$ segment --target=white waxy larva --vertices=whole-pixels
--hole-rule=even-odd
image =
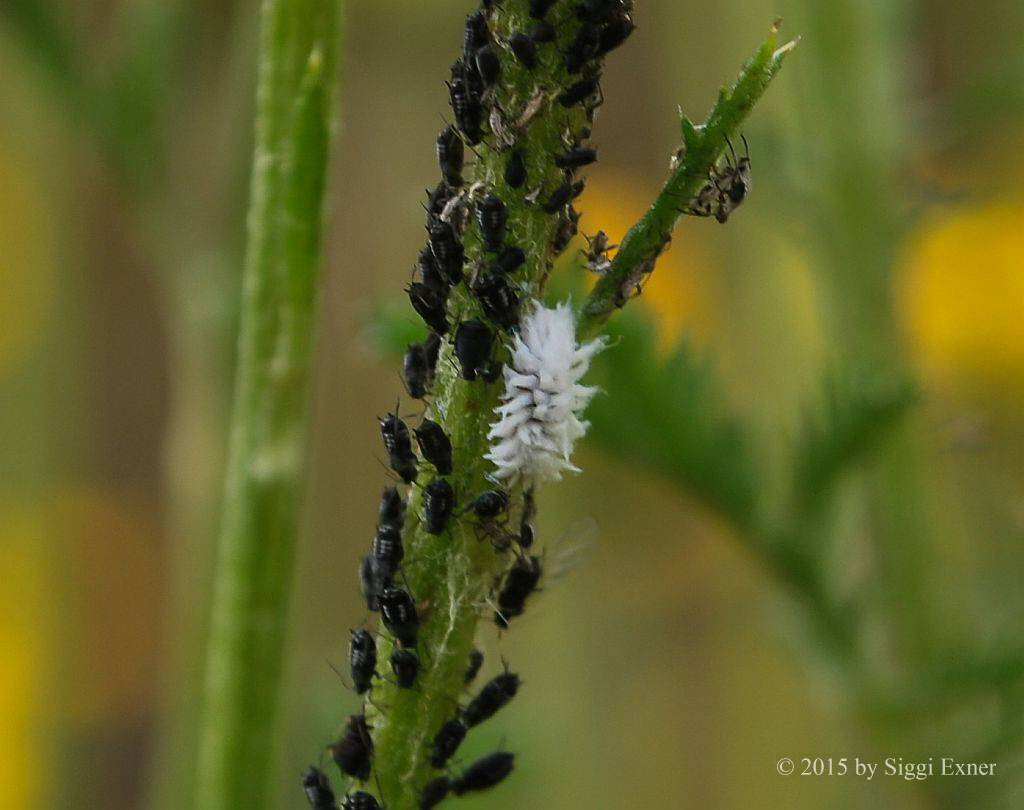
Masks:
[[[585,434],[589,424],[579,418],[598,388],[579,384],[594,355],[607,344],[603,337],[582,345],[577,344],[573,314],[567,303],[553,308],[546,308],[536,303],[513,338],[511,362],[504,369],[505,390],[495,411],[500,418],[490,428],[491,449],[485,457],[497,466],[494,477],[498,479],[535,478],[557,480],[567,471],[579,472],[570,460],[574,443]]]

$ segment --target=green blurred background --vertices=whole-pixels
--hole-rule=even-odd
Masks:
[[[589,173],[582,228],[620,237],[653,198],[677,144],[676,105],[699,119],[777,14],[801,44],[748,123],[755,190],[727,226],[686,219],[632,315],[657,329],[644,364],[666,358],[681,341],[710,368],[764,463],[757,493],[770,513],[795,444],[829,369],[914,381],[917,402],[876,450],[843,472],[814,541],[836,599],[861,606],[855,658],[837,651],[748,540],[684,474],[619,449],[650,415],[643,406],[602,418],[579,456],[586,475],[547,489],[541,501],[540,536],[553,537],[584,515],[602,527],[591,561],[539,597],[512,633],[484,640],[491,668],[505,655],[527,683],[517,703],[465,747],[467,757],[502,740],[519,753],[519,772],[500,790],[465,807],[878,808],[1019,807],[1024,662],[1024,408],[1024,4],[1014,1],[637,0],[637,34],[609,60],[596,136],[602,159]],[[250,147],[257,4],[171,0],[4,0],[0,5],[0,512],[0,807],[184,808],[190,795],[196,696],[220,485]],[[443,80],[459,46],[466,1],[348,0],[342,53],[341,120],[332,174],[309,475],[290,639],[284,719],[274,771],[279,807],[303,807],[297,779],[356,703],[327,663],[341,664],[349,629],[364,619],[354,578],[384,480],[374,419],[400,391],[397,366],[372,327],[381,305],[398,297],[422,240],[422,189],[434,182],[433,137],[447,108]],[[992,780],[778,776],[774,763],[781,757],[952,757],[1000,763]],[[889,700],[864,699],[856,684],[881,683]]]

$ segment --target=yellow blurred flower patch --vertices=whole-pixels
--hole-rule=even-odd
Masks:
[[[1024,203],[1001,202],[950,214],[929,216],[909,242],[897,278],[898,302],[917,364],[927,379],[954,384],[979,384],[1018,391],[1024,384]]]

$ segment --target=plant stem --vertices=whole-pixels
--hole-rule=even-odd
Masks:
[[[498,553],[486,539],[481,539],[470,515],[453,515],[441,536],[428,534],[421,523],[423,486],[429,483],[428,467],[421,465],[419,480],[410,497],[404,532],[406,557],[402,580],[423,610],[418,645],[422,666],[415,689],[403,689],[384,679],[376,682],[367,714],[374,733],[374,778],[388,810],[416,810],[424,785],[440,773],[428,763],[432,740],[442,724],[455,715],[464,686],[464,675],[480,615],[493,616],[485,598],[509,563],[509,555]],[[522,247],[527,257],[526,266],[516,272],[518,294],[526,311],[529,301],[539,298],[553,259],[552,241],[564,217],[544,212],[542,205],[566,179],[553,158],[586,137],[591,117],[583,105],[562,106],[556,98],[581,75],[565,73],[563,51],[579,26],[571,2],[557,2],[546,17],[557,29],[560,44],[539,49],[537,65],[532,71],[522,67],[505,44],[514,32],[528,30],[532,23],[525,0],[509,0],[489,13],[491,37],[501,62],[500,78],[492,93],[493,106],[507,122],[526,121],[514,134],[515,147],[525,158],[528,180],[521,188],[508,187],[503,176],[510,152],[493,133],[475,148],[477,155],[469,185],[478,184],[504,201],[508,214],[506,244]],[[453,443],[453,484],[460,509],[480,493],[495,486],[487,477],[493,466],[483,458],[489,446],[488,433],[502,383],[468,382],[459,376],[450,341],[443,341],[432,401],[425,415],[441,424]],[[481,315],[480,303],[463,284],[452,289],[448,310],[453,332],[458,322]],[[488,260],[474,225],[464,232],[467,276]],[[379,661],[386,662],[393,645],[386,636],[379,648]],[[521,489],[511,488],[512,504],[522,503]],[[499,359],[508,360],[506,347]]]
[[[256,131],[237,367],[226,476],[224,508],[206,671],[205,697],[196,806],[205,810],[267,807],[268,768],[272,746],[305,451],[308,394],[320,248],[322,206],[331,130],[336,46],[340,14],[338,0],[264,0],[262,14]]]
[[[626,235],[609,269],[597,283],[582,308],[578,329],[581,340],[596,334],[612,312],[625,305],[652,270],[658,257],[667,245],[683,207],[695,196],[707,180],[710,170],[719,161],[727,147],[727,139],[735,136],[740,126],[781,66],[786,56],[796,46],[796,40],[777,48],[777,22],[758,51],[744,67],[731,89],[723,88],[715,105],[704,124],[695,127],[685,115],[681,116],[684,153],[648,212]]]

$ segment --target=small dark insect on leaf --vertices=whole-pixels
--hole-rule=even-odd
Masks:
[[[434,739],[430,759],[431,765],[436,768],[443,768],[454,754],[464,739],[468,729],[458,717],[446,722],[440,729]]]
[[[312,810],[337,810],[336,798],[326,774],[314,766],[310,766],[303,775],[303,788],[307,799]]]
[[[536,589],[541,577],[542,571],[540,560],[536,555],[518,559],[507,574],[498,594],[498,606],[495,612],[495,622],[499,627],[506,628],[511,619],[523,613],[527,599]]]
[[[396,414],[390,413],[384,418],[379,420],[382,438],[389,458],[389,466],[407,483],[411,483],[417,479],[417,465],[415,455],[412,451],[411,438],[407,426]]]
[[[489,273],[480,273],[474,282],[472,290],[480,303],[485,315],[493,321],[506,329],[513,327],[519,322],[519,300],[518,296],[503,274]]]
[[[383,810],[377,799],[371,794],[361,791],[356,791],[346,795],[343,801],[342,810]]]
[[[597,91],[599,83],[599,77],[581,79],[568,87],[558,98],[559,103],[565,107],[570,107],[584,101],[593,95]]]
[[[506,511],[509,505],[509,494],[503,490],[489,490],[480,494],[472,503],[472,509],[476,517],[483,519],[490,519],[496,517]]]
[[[373,745],[365,715],[350,715],[342,736],[337,742],[328,747],[333,759],[343,773],[364,781],[369,778],[373,751]]]
[[[475,56],[475,64],[478,72],[483,82],[487,86],[491,86],[497,81],[500,75],[501,64],[498,57],[490,45],[484,45],[477,49]]]
[[[390,579],[379,570],[372,554],[363,557],[360,566],[359,575],[361,590],[369,611],[376,612],[380,609],[379,595],[384,588],[390,584]]]
[[[597,158],[597,153],[596,149],[587,147],[575,147],[566,152],[555,157],[554,162],[559,168],[566,169],[571,169],[580,168],[591,164],[595,162]]]
[[[404,525],[406,503],[396,487],[388,487],[383,491],[380,503],[378,517],[378,524],[392,527],[400,531]]]
[[[492,360],[484,364],[479,373],[482,380],[488,384],[493,383],[498,379],[501,374],[503,367],[501,362]]]
[[[462,719],[467,727],[472,727],[490,718],[516,695],[521,682],[516,674],[509,672],[505,672],[492,679],[483,686],[478,694],[470,703],[462,713]]]
[[[566,68],[570,74],[580,72],[584,65],[597,55],[600,44],[600,28],[596,24],[586,20],[580,26],[566,54]]]
[[[507,217],[507,209],[504,203],[496,195],[490,194],[479,203],[476,210],[478,223],[485,248],[490,252],[496,252],[500,250],[505,237]]]
[[[570,202],[573,197],[574,190],[572,183],[566,181],[553,192],[542,207],[543,211],[548,214],[553,214],[557,212]]]
[[[449,224],[435,219],[428,226],[429,245],[437,263],[438,268],[450,284],[457,284],[462,280],[463,274],[462,267],[464,256],[464,249],[461,241]]]
[[[470,60],[479,49],[488,43],[489,31],[486,13],[482,10],[477,10],[467,16],[464,28],[463,39],[463,54],[466,61]]]
[[[431,217],[437,218],[441,215],[449,201],[458,193],[457,190],[449,186],[443,180],[435,186],[433,190],[428,191],[428,202],[426,208],[428,215],[428,219]]]
[[[623,11],[617,14],[609,20],[601,30],[599,40],[598,55],[602,56],[622,45],[635,29],[635,26],[627,12]]]
[[[454,492],[448,481],[441,477],[432,481],[424,488],[423,499],[425,515],[424,520],[424,526],[427,532],[436,535],[440,534],[444,531],[454,507]]]
[[[432,380],[433,375],[428,362],[427,351],[425,344],[416,343],[408,345],[403,362],[403,379],[407,391],[412,398],[421,399],[428,393]]]
[[[414,684],[420,668],[419,658],[414,651],[400,648],[395,648],[390,657],[390,665],[400,688],[411,688]]]
[[[494,787],[502,781],[512,772],[514,765],[514,754],[506,752],[495,752],[476,761],[453,782],[452,787],[453,792],[459,796],[471,791],[481,791]]]
[[[420,274],[421,281],[437,293],[439,297],[447,298],[450,286],[446,278],[442,275],[429,243],[421,249],[417,259],[417,268]]]
[[[510,246],[504,250],[495,262],[493,266],[494,271],[503,275],[507,275],[515,271],[525,263],[526,259],[525,251],[521,248],[514,246]]]
[[[494,335],[490,328],[480,319],[475,318],[460,323],[456,330],[454,337],[454,352],[460,364],[462,377],[468,381],[473,381],[490,357],[493,345]]]
[[[418,636],[419,620],[415,606],[409,593],[400,587],[390,586],[384,588],[380,596],[380,602],[382,618],[385,625],[405,648],[415,648]]]
[[[433,331],[440,335],[446,334],[449,330],[446,314],[447,303],[446,296],[442,295],[434,288],[422,282],[413,282],[407,289],[410,302],[416,312]]]
[[[482,651],[474,647],[469,654],[467,668],[464,677],[464,684],[468,685],[476,678],[484,662],[484,655]]]
[[[450,439],[439,423],[432,420],[424,418],[414,432],[423,457],[436,468],[440,475],[449,475],[452,471],[452,447]]]
[[[449,777],[445,776],[441,776],[428,783],[423,789],[420,800],[420,810],[431,810],[447,797],[451,789],[451,783]]]
[[[529,31],[530,38],[536,43],[547,43],[556,40],[556,29],[552,24],[546,21],[539,21],[532,25]]]
[[[437,135],[436,150],[440,171],[446,183],[450,186],[457,187],[463,185],[462,171],[464,159],[464,148],[462,140],[453,126],[447,126]]]
[[[529,70],[533,70],[537,64],[537,54],[536,45],[532,39],[526,34],[522,32],[515,32],[508,40],[510,48],[517,59],[523,66]]]
[[[375,570],[387,579],[391,579],[397,571],[399,565],[404,557],[404,548],[400,531],[392,526],[380,524],[374,537],[372,545],[372,552]]]
[[[572,205],[569,205],[563,213],[551,244],[552,253],[557,256],[564,251],[578,231],[578,225],[581,215],[576,211]]]
[[[376,645],[372,634],[365,630],[352,631],[349,649],[349,660],[350,674],[357,694],[362,695],[370,689],[377,662],[377,654]]]
[[[527,171],[524,159],[522,153],[518,150],[514,150],[510,155],[505,168],[504,175],[504,179],[507,185],[511,188],[519,188],[527,181]]]

